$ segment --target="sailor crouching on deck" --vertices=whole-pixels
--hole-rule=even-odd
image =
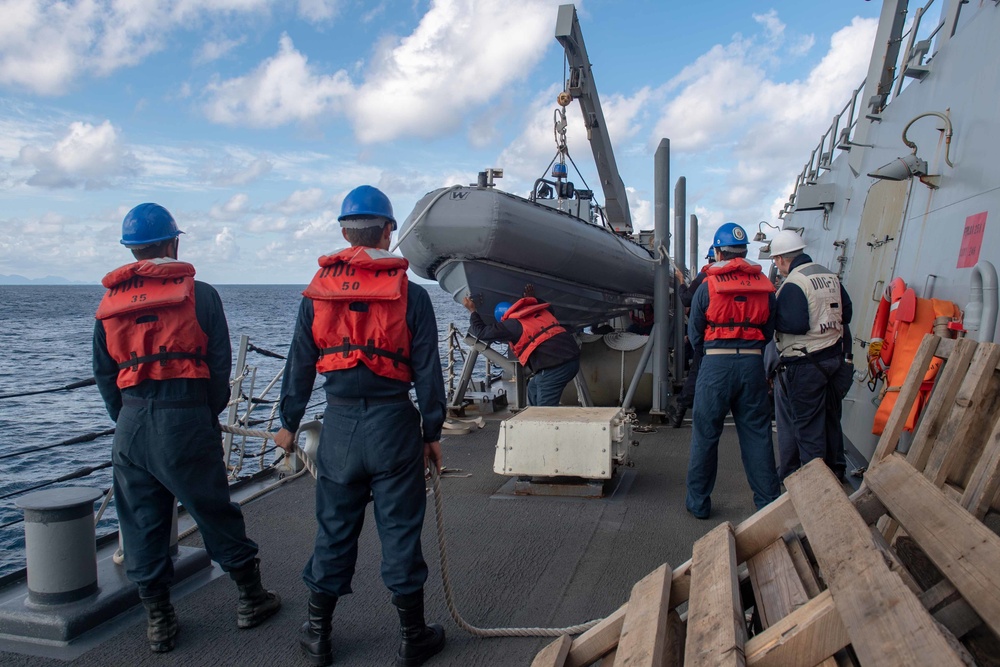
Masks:
[[[427,291],[406,279],[407,260],[387,252],[396,224],[388,198],[378,189],[366,185],[353,189],[345,198],[339,220],[351,247],[319,259],[320,268],[304,293],[285,368],[280,401],[282,428],[275,442],[289,453],[312,391],[316,372],[323,373],[327,402],[320,445],[316,457],[316,510],[318,527],[314,552],[303,570],[303,579],[310,591],[307,622],[301,630],[300,644],[312,665],[328,665],[333,661],[332,619],[337,599],[350,593],[366,505],[371,497],[382,548],[382,577],[400,617],[401,640],[395,664],[406,667],[420,665],[445,647],[444,628],[424,623],[424,586],[428,573],[421,549],[421,535],[426,507],[425,469],[428,465],[441,466],[440,436],[445,417],[445,397],[435,316]],[[415,386],[419,410],[409,401],[408,390]]]
[[[852,384],[853,368],[844,361],[845,353],[850,351],[849,323],[852,317],[852,303],[837,274],[814,262],[805,252],[805,240],[793,230],[781,230],[771,242],[771,256],[779,272],[786,277],[777,293],[776,344],[781,356],[775,383],[779,460],[779,476],[782,480],[813,459],[822,458],[841,481],[845,480],[846,462],[841,422],[842,401]]]
[[[280,609],[280,597],[261,586],[257,545],[247,537],[241,509],[231,501],[221,446],[218,416],[230,399],[231,350],[227,323],[219,295],[212,286],[194,279],[194,266],[177,260],[179,229],[167,209],[149,202],[132,208],[123,221],[121,243],[131,250],[137,261],[110,272],[101,283],[108,289],[97,311],[93,347],[93,365],[97,385],[116,426],[113,447],[114,496],[123,539],[127,577],[136,584],[148,615],[148,638],[153,652],[166,652],[174,649],[178,627],[169,592],[174,569],[169,552],[175,496],[199,525],[208,554],[232,577],[239,589],[237,627],[250,628],[261,623]]]
[[[531,406],[558,406],[564,389],[575,377],[579,371],[580,350],[573,336],[560,325],[554,316],[549,305],[534,298],[534,288],[530,284],[525,286],[522,298],[514,303],[500,302],[494,310],[495,324],[487,324],[477,311],[475,301],[467,294],[462,303],[470,313],[469,335],[487,342],[504,341],[510,343],[520,363],[533,373],[527,387],[528,401]]]
[[[732,412],[738,435],[744,469],[758,510],[776,499],[780,492],[772,445],[767,387],[762,351],[774,333],[775,309],[774,288],[762,273],[760,265],[746,261],[747,239],[745,229],[729,221],[718,229],[713,245],[718,261],[706,269],[706,278],[693,297],[688,325],[689,340],[695,349],[704,344],[705,354],[698,373],[695,392],[692,439],[687,482],[686,509],[698,519],[708,519],[711,511],[711,499],[718,470],[718,445],[727,412]]]

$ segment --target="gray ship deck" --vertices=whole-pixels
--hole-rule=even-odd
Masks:
[[[709,521],[696,520],[683,509],[690,430],[660,426],[656,433],[634,435],[641,445],[630,449],[635,468],[626,468],[613,497],[598,500],[507,496],[499,492],[508,480],[491,472],[499,421],[491,420],[480,432],[448,438],[442,443],[446,466],[472,474],[468,478],[442,478],[449,561],[458,608],[468,622],[483,627],[532,626],[566,626],[607,615],[627,600],[632,584],[665,561],[674,568],[690,558],[693,542],[721,521],[738,522],[753,513],[751,493],[744,477],[734,428],[726,427],[720,446],[719,478],[713,497],[713,516]],[[198,589],[174,597],[181,628],[177,649],[168,654],[151,654],[146,643],[143,611],[134,609],[113,622],[118,632],[71,662],[0,652],[0,664],[9,665],[306,665],[295,638],[305,615],[306,590],[298,575],[312,548],[314,532],[314,483],[306,476],[243,506],[249,533],[260,545],[264,583],[281,594],[285,607],[262,627],[238,631],[235,622],[236,589],[228,577],[221,577]],[[379,576],[379,542],[369,510],[361,542],[353,595],[341,599],[335,617],[335,665],[392,665],[397,642],[398,622]],[[448,635],[447,647],[428,665],[529,665],[537,651],[552,639],[538,638],[477,639],[458,629],[445,608],[432,510],[429,506],[424,533],[424,552],[430,568],[426,599],[428,621],[442,622]],[[201,546],[198,532],[183,543]]]

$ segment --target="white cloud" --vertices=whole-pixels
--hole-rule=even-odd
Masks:
[[[272,0],[215,0],[209,4],[201,0],[78,0],[74,2],[55,2],[39,0],[0,0],[0,84],[14,85],[44,95],[61,95],[84,76],[107,76],[119,68],[134,66],[169,43],[171,32],[200,25],[201,19],[224,20],[234,15],[267,12]]]
[[[250,74],[210,84],[205,90],[210,100],[205,106],[205,111],[210,120],[223,124],[259,127],[275,127],[292,122],[310,121],[322,115],[334,113],[340,109],[343,100],[352,90],[347,74],[341,70],[330,76],[315,73],[304,55],[296,50],[290,37],[284,33],[280,40],[278,53],[262,63]]]
[[[244,36],[236,39],[223,38],[204,42],[193,58],[194,65],[203,65],[214,61],[223,57],[234,49],[241,45],[247,40]]]
[[[340,0],[298,0],[298,13],[304,18],[315,23],[328,21],[335,17],[339,10],[340,6]]]
[[[233,220],[248,210],[249,200],[249,196],[244,193],[238,193],[229,198],[226,202],[219,206],[213,206],[210,210],[210,214],[212,218],[222,220]]]
[[[268,159],[263,157],[239,156],[230,155],[221,162],[214,160],[202,166],[199,170],[198,174],[201,178],[215,186],[221,187],[244,186],[257,180],[271,172],[274,164]]]
[[[716,46],[673,79],[662,92],[676,92],[665,106],[650,141],[669,136],[672,150],[691,154],[695,160],[733,151],[721,172],[722,179],[716,201],[726,208],[728,218],[742,220],[773,216],[773,211],[761,210],[774,196],[774,176],[797,172],[820,137],[865,74],[876,24],[874,19],[857,19],[832,35],[827,53],[805,79],[779,83],[771,78],[765,63],[781,61],[788,51],[801,52],[803,40],[786,36],[777,16],[772,13],[757,18],[765,29],[764,36],[745,38],[737,35],[728,46]]]
[[[323,206],[329,204],[329,199],[324,196],[324,191],[319,188],[311,188],[303,190],[298,190],[294,192],[285,199],[274,205],[274,209],[285,215],[293,215],[299,213],[314,211]]]
[[[357,137],[363,142],[387,141],[402,136],[432,137],[455,128],[472,108],[489,100],[534,67],[552,41],[552,16],[557,0],[512,0],[502,3],[479,0],[432,0],[431,5],[412,34],[398,40],[387,41],[373,58],[364,82],[353,95],[348,113],[354,125]]]
[[[70,125],[68,133],[50,148],[42,148],[32,144],[22,146],[14,164],[35,169],[35,174],[26,180],[28,184],[36,187],[61,188],[83,186],[90,189],[107,187],[121,179],[135,175],[140,170],[135,157],[121,142],[117,131],[108,120],[98,126],[83,122],[75,122]]]

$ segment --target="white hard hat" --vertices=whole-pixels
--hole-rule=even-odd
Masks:
[[[781,230],[775,236],[770,245],[770,256],[775,257],[798,250],[803,250],[806,246],[805,240],[797,232],[789,230]]]

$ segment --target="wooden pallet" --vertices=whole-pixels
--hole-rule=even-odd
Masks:
[[[691,560],[671,572],[666,563],[636,584],[626,605],[577,638],[561,637],[537,654],[533,667],[716,665],[804,666],[871,665],[885,666],[991,664],[1000,654],[1000,537],[981,522],[990,510],[997,510],[1000,475],[1000,346],[963,339],[952,341],[928,335],[922,342],[875,452],[862,489],[849,497],[823,462],[815,460],[785,480],[787,493],[737,526],[723,522],[695,543]],[[897,452],[906,418],[916,398],[925,372],[935,356],[945,361],[906,453]]]

